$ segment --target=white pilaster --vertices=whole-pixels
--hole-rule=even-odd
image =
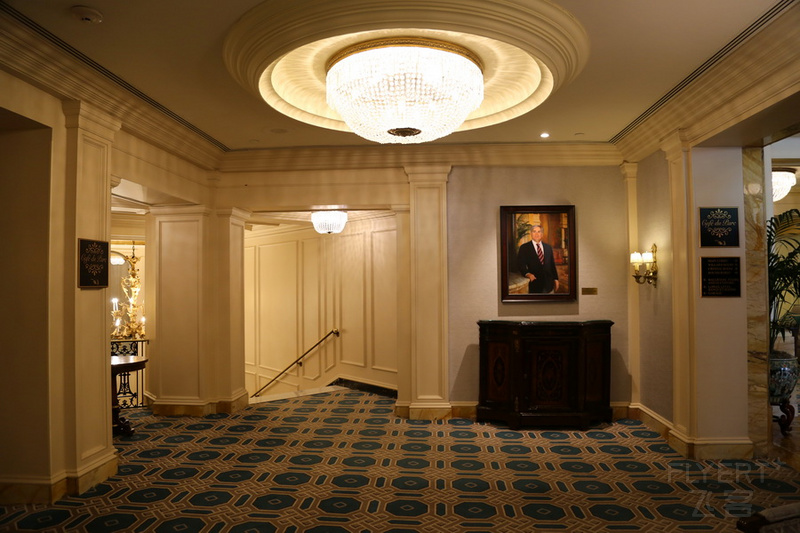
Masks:
[[[451,167],[447,165],[405,166],[410,185],[411,335],[411,402],[409,408],[409,417],[413,419],[439,419],[450,415],[447,345],[447,217],[446,184]]]
[[[218,411],[232,412],[246,406],[248,402],[248,395],[245,387],[244,324],[244,223],[251,216],[249,212],[234,208],[225,210],[220,210],[215,213],[215,238],[214,254],[216,271],[214,276],[216,280],[212,289],[216,294],[217,303],[213,306],[211,320],[216,326],[215,342],[213,356],[219,368],[216,384],[218,399]]]
[[[694,271],[692,264],[694,245],[689,236],[689,219],[693,210],[693,193],[691,181],[691,155],[689,147],[681,132],[676,132],[661,143],[668,162],[671,203],[671,232],[673,255],[672,259],[673,313],[673,427],[670,433],[670,444],[683,454],[689,456],[693,455],[692,442],[696,434],[696,391],[695,358],[693,337],[694,323],[693,289]]]
[[[64,229],[67,244],[65,256],[74,282],[67,297],[66,312],[64,317],[67,336],[73,338],[65,345],[64,430],[63,440],[68,493],[81,493],[115,473],[117,462],[111,431],[111,379],[109,350],[110,316],[106,289],[81,289],[77,287],[78,239],[107,241],[110,233],[110,155],[115,135],[121,124],[85,102],[69,101],[63,104],[67,142],[65,176],[66,180],[66,216]]]
[[[628,299],[628,329],[629,337],[628,341],[629,369],[631,377],[631,392],[630,403],[632,407],[638,407],[641,403],[641,385],[640,321],[639,294],[638,287],[634,287],[627,291]],[[628,246],[630,251],[637,251],[642,249],[638,233],[637,178],[638,164],[625,162],[620,167],[626,189],[628,228]],[[632,279],[629,284],[633,283]]]
[[[411,331],[411,309],[410,244],[410,211],[409,206],[393,206],[392,208],[396,215],[397,245],[397,338],[398,342],[397,353],[397,400],[395,404],[395,411],[398,416],[409,418],[409,411],[412,401],[412,369],[411,348],[412,344]]]

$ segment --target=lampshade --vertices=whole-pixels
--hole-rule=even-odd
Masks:
[[[340,233],[344,228],[347,222],[348,218],[347,212],[343,211],[317,211],[312,213],[311,218],[314,229],[319,233],[323,234]]]
[[[787,196],[791,189],[796,183],[795,171],[792,169],[773,169],[772,174],[772,181],[773,201],[778,201]]]
[[[467,49],[454,44],[436,40],[419,38],[394,38],[369,41],[340,51],[329,61],[326,82],[327,102],[358,136],[380,143],[421,143],[431,141],[450,134],[463,123],[471,112],[479,107],[483,99],[483,75],[478,58]]]

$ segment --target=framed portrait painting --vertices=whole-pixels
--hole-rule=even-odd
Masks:
[[[576,299],[577,261],[575,231],[575,211],[572,205],[551,206],[500,206],[501,302],[558,301],[571,301]]]

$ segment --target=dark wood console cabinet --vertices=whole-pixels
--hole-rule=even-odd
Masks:
[[[606,320],[578,322],[526,322],[497,320],[493,321],[479,321],[480,345],[480,386],[477,416],[479,421],[503,421],[514,430],[522,426],[588,428],[591,423],[602,421],[610,422],[612,417],[610,402],[610,329],[614,322]]]

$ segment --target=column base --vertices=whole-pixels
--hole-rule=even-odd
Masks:
[[[223,413],[232,413],[248,406],[249,402],[248,394],[246,390],[242,390],[234,399],[203,402],[198,400],[182,402],[178,401],[172,401],[168,402],[154,398],[149,398],[148,406],[152,410],[153,414],[161,416],[183,416],[202,417],[210,414]]]
[[[111,457],[107,458],[98,465],[87,470],[80,474],[66,475],[56,480],[24,480],[4,482],[0,481],[0,505],[40,503],[53,503],[66,495],[78,495],[84,493],[96,485],[115,475],[118,470],[118,458],[115,452]]]
[[[742,459],[748,460],[753,458],[754,450],[754,444],[748,439],[691,439],[673,430],[669,434],[668,439],[669,445],[678,453],[690,459],[699,460]]]

